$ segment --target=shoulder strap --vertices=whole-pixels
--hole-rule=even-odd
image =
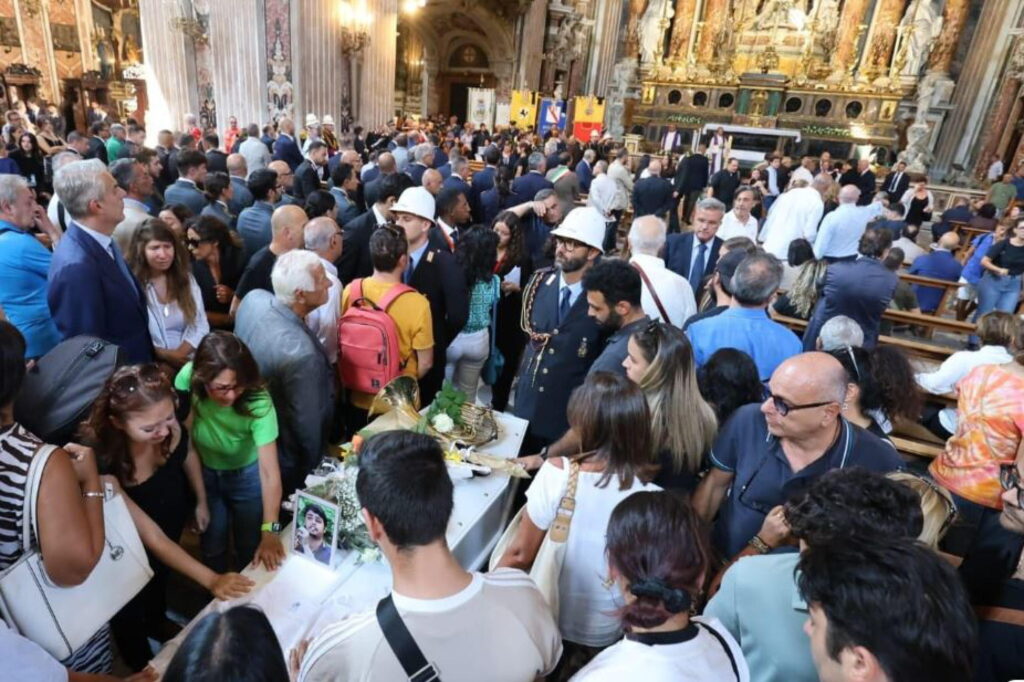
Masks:
[[[403,621],[393,602],[392,595],[389,594],[378,603],[376,610],[376,618],[389,645],[405,672],[410,682],[440,682],[441,678],[435,667],[428,662]]]
[[[414,288],[402,283],[398,283],[391,288],[381,299],[377,305],[382,309],[386,311],[395,300],[404,294],[417,291]]]
[[[48,444],[43,444],[37,450],[31,461],[27,476],[25,493],[23,503],[23,518],[22,541],[23,551],[27,553],[31,548],[31,541],[33,537],[38,538],[38,529],[36,513],[43,472],[50,456],[58,447]]]
[[[635,262],[630,264],[636,269],[644,283],[647,287],[657,307],[663,321],[668,324],[671,324],[669,317],[656,291],[644,270]]]
[[[571,461],[569,465],[569,477],[565,494],[561,500],[555,518],[550,527],[549,536],[553,542],[566,543],[575,509],[575,498],[580,468],[580,464],[576,461]]]
[[[363,297],[362,288],[363,278],[358,278],[353,280],[351,284],[352,288],[350,294],[350,303],[353,303]]]
[[[740,679],[739,669],[733,653],[723,636],[714,629],[705,623],[699,621],[695,621],[699,627],[704,629],[710,634],[719,642],[728,658],[734,674],[738,682]]]

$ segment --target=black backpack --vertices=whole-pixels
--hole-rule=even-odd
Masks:
[[[61,446],[73,440],[80,423],[85,419],[107,380],[119,366],[126,363],[125,353],[116,345],[95,337],[83,335],[65,340],[37,361],[36,366],[29,370],[14,405],[14,413],[16,421],[45,442]]]

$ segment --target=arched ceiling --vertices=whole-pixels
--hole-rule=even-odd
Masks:
[[[452,52],[461,45],[468,43],[474,44],[484,52],[492,66],[498,61],[511,61],[514,57],[514,33],[515,19],[528,8],[531,0],[428,0],[426,6],[410,13],[402,12],[399,19],[399,32],[408,31],[424,45],[428,57],[444,69]]]

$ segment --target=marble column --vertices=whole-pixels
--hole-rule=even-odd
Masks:
[[[265,22],[261,0],[236,0],[231,3],[211,2],[209,18],[210,41],[212,52],[212,78],[214,98],[217,103],[219,128],[223,130],[227,127],[229,117],[235,116],[243,129],[251,123],[263,125],[269,122],[266,106],[267,64],[265,57]]]
[[[714,58],[713,47],[717,33],[723,28],[728,10],[729,0],[707,0],[703,17],[704,26],[700,36],[697,58],[698,64],[707,64]],[[849,2],[864,2],[864,0],[846,0]]]
[[[869,2],[865,0],[847,0],[842,9],[839,24],[839,32],[836,49],[832,62],[833,75],[845,73],[849,66],[856,61],[861,26],[864,22]]]
[[[940,34],[933,46],[929,57],[928,70],[944,74],[949,73],[956,50],[961,38],[970,5],[970,0],[947,0],[943,12],[943,23]]]
[[[172,19],[182,15],[178,0],[149,0],[140,4],[140,14],[144,61],[147,66],[146,84],[149,101],[145,124],[150,141],[155,141],[155,132],[161,129],[181,130],[185,113],[198,113],[199,103],[192,43],[185,35],[171,27]]]
[[[697,0],[676,0],[674,15],[674,23],[671,35],[668,62],[685,62],[688,54],[694,21],[696,13]]]
[[[372,129],[383,124],[394,116],[394,101],[398,0],[371,0],[367,3],[373,18],[370,28],[370,43],[357,57],[356,68],[357,78],[353,85],[353,97],[355,101],[354,119],[365,128]]]
[[[622,9],[622,2],[603,2],[598,5],[598,10],[594,32],[594,43],[590,58],[590,67],[585,92],[600,97],[605,97],[614,68],[616,54],[618,46]]]
[[[625,46],[625,56],[631,58],[636,58],[639,54],[639,44],[637,32],[640,19],[647,6],[652,0],[629,0],[629,7],[626,25]],[[611,0],[616,3],[619,0]]]
[[[868,41],[868,62],[883,74],[887,74],[897,34],[897,28],[906,10],[907,0],[880,0],[876,8]]]
[[[336,0],[299,0],[293,3],[297,11],[292,38],[293,54],[293,79],[295,87],[296,121],[304,122],[307,114],[314,114],[320,121],[325,115],[329,115],[338,123],[341,117],[341,107],[346,81],[343,76],[348,66],[348,59],[342,52],[342,24]],[[374,24],[370,29],[372,33],[379,16],[374,12]],[[366,49],[373,50],[372,42]],[[372,124],[379,125],[383,120]],[[394,76],[392,67],[392,84]]]
[[[1005,151],[1000,149],[1006,128],[1010,122],[1010,115],[1021,92],[1021,80],[1017,77],[1009,77],[1004,79],[995,102],[988,115],[980,141],[979,147],[981,151],[976,158],[974,173],[976,177],[983,176],[993,155]]]
[[[935,148],[931,174],[939,179],[947,174],[954,162],[971,169],[981,146],[978,142],[987,118],[986,114],[1001,84],[998,79],[1013,39],[1005,28],[1020,25],[1024,0],[985,0],[971,39],[971,44],[957,79],[951,102],[951,107]]]
[[[517,89],[523,89],[537,91],[540,87],[540,82],[546,36],[547,16],[547,0],[535,0],[521,20],[520,42],[518,51],[519,67],[517,78]]]

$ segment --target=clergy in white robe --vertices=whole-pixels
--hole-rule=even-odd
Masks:
[[[760,235],[764,250],[782,261],[787,261],[789,245],[794,239],[803,238],[813,243],[824,211],[824,204],[821,193],[814,186],[791,189],[779,196],[773,204]]]

